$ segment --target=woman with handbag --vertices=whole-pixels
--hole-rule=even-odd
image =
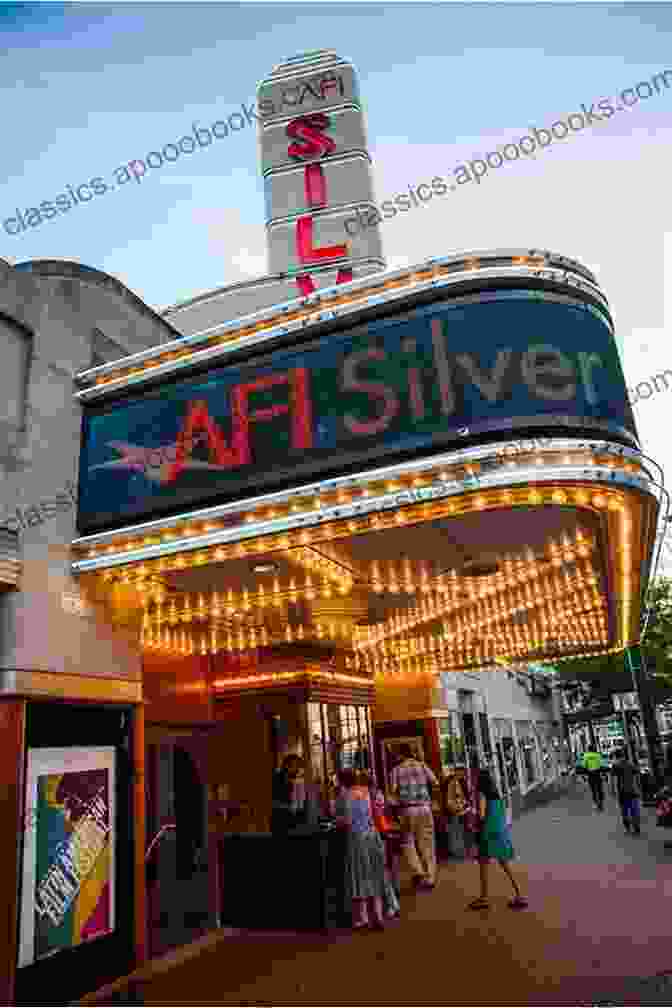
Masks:
[[[478,791],[480,828],[478,834],[478,854],[480,881],[480,897],[469,904],[468,910],[490,909],[488,894],[489,884],[489,869],[492,858],[496,859],[512,885],[515,897],[508,903],[511,909],[522,909],[528,906],[528,900],[523,897],[517,881],[509,866],[514,855],[510,830],[508,825],[505,807],[491,774],[487,769],[479,772]]]
[[[375,787],[372,775],[365,771],[361,771],[361,783],[368,788],[372,805],[374,824],[383,841],[385,851],[386,873],[386,894],[385,903],[388,910],[392,911],[390,915],[395,917],[399,910],[400,889],[401,829],[399,823],[388,813],[386,800],[382,790]],[[388,890],[388,886],[392,887],[395,899]]]
[[[387,876],[383,840],[374,823],[374,812],[368,787],[360,783],[355,772],[345,768],[339,774],[341,790],[336,801],[337,825],[346,832],[346,890],[351,903],[353,927],[357,929],[369,926],[376,929],[384,928],[384,918],[395,916],[399,911],[399,903]]]

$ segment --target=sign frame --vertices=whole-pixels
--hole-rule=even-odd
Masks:
[[[22,833],[22,871],[20,879],[20,924],[17,967],[27,967],[46,958],[113,934],[116,928],[116,787],[117,759],[115,746],[85,747],[29,747],[26,761],[24,829]],[[81,930],[68,941],[58,931],[72,911],[70,923],[81,923],[82,912],[87,906],[93,909]],[[45,845],[49,868],[41,880],[36,877],[41,840]],[[47,812],[60,813],[61,840],[53,847],[54,823],[48,823]],[[69,777],[70,790],[58,801],[61,785]],[[49,948],[50,924],[56,933]],[[38,947],[41,939],[45,947],[42,952]],[[101,864],[101,857],[109,859]],[[77,794],[78,788],[85,797]]]
[[[94,469],[123,468],[124,462],[115,456],[98,456],[88,447],[92,439],[91,425],[97,422],[99,430],[106,425],[99,419],[126,409],[150,415],[153,404],[164,402],[166,390],[175,389],[179,393],[175,410],[180,404],[179,395],[183,395],[185,409],[188,400],[181,390],[198,389],[198,395],[205,386],[212,390],[252,388],[271,380],[273,374],[288,374],[295,364],[308,373],[307,368],[318,368],[318,373],[330,375],[335,395],[341,379],[339,368],[345,373],[347,360],[362,359],[362,350],[356,351],[360,341],[365,340],[364,356],[376,357],[388,342],[391,349],[405,340],[405,327],[422,329],[430,355],[432,350],[427,333],[427,321],[434,325],[433,319],[447,319],[454,309],[458,314],[474,308],[474,332],[479,333],[480,322],[478,316],[493,301],[518,299],[515,314],[524,313],[523,303],[537,304],[537,299],[529,298],[529,292],[501,290],[488,297],[451,299],[414,307],[368,323],[359,322],[344,328],[326,343],[316,338],[308,342],[248,357],[241,362],[213,368],[156,385],[144,394],[132,393],[85,409],[81,454],[77,527],[83,535],[142,521],[147,516],[161,516],[242,498],[251,487],[262,493],[298,485],[308,479],[312,480],[346,473],[367,464],[435,454],[453,445],[458,446],[476,438],[510,440],[512,430],[528,431],[536,429],[579,434],[588,432],[611,436],[632,444],[637,436],[633,420],[631,429],[623,427],[612,418],[600,419],[599,409],[590,416],[581,415],[581,402],[573,406],[573,415],[559,406],[555,409],[536,409],[531,393],[523,391],[517,398],[507,394],[502,400],[503,406],[500,417],[488,411],[488,404],[474,393],[469,393],[482,415],[471,417],[467,428],[461,426],[457,416],[444,420],[430,420],[415,431],[407,421],[411,407],[406,404],[403,424],[392,427],[400,433],[369,433],[365,424],[360,424],[364,432],[357,438],[346,433],[344,441],[339,433],[327,433],[326,447],[317,447],[308,460],[309,452],[299,452],[293,440],[287,449],[286,458],[278,458],[274,442],[272,467],[266,467],[261,455],[246,472],[217,485],[212,480],[201,489],[183,495],[177,500],[149,487],[142,498],[143,506],[132,509],[128,507],[104,513],[95,512],[93,517],[87,516],[82,497],[92,493],[90,472]],[[581,310],[583,317],[596,316],[595,325],[600,321],[605,328],[599,337],[605,339],[610,352],[609,371],[610,393],[618,397],[625,422],[629,422],[627,394],[621,370],[610,372],[620,366],[611,329],[601,313],[580,301],[566,296],[546,294],[542,300],[550,305],[559,304],[569,310]],[[269,407],[288,413],[289,378],[278,379],[288,387],[280,394],[282,404]],[[392,364],[404,381],[406,362],[401,360],[401,350],[397,348]],[[147,453],[161,462],[161,448],[153,445],[139,446],[140,454]],[[436,384],[441,372],[441,360],[436,356],[432,381]],[[371,375],[359,374],[362,391],[368,378],[368,388],[373,388]],[[336,423],[338,418],[324,411],[324,396],[320,403],[325,420]],[[242,463],[221,464],[220,469],[236,469],[240,472]],[[558,353],[570,352],[576,349],[560,344]],[[478,367],[486,368],[479,373],[485,374],[492,365],[482,365],[479,358]],[[515,411],[523,405],[528,412],[527,416]],[[223,406],[225,419],[234,415]],[[177,452],[177,440],[171,447]],[[268,370],[271,377],[262,377]],[[218,465],[210,464],[209,468],[216,469]],[[568,317],[567,324],[571,325],[572,319]],[[522,378],[517,383],[523,388]],[[87,508],[92,511],[90,500]],[[314,442],[314,430],[310,435]],[[109,439],[106,444],[116,443]],[[108,487],[114,488],[114,481]]]

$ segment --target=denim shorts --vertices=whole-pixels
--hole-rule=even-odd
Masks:
[[[625,816],[636,818],[639,817],[640,813],[639,799],[636,797],[630,797],[626,798],[622,798],[620,802],[623,814]]]

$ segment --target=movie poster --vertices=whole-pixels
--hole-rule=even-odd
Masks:
[[[42,958],[112,932],[115,926],[114,901],[115,863],[115,751],[113,747],[85,748],[66,748],[29,749],[27,763],[21,904],[19,966],[26,966]]]

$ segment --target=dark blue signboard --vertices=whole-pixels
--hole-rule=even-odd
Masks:
[[[78,527],[84,533],[125,524],[137,519],[178,512],[350,470],[359,465],[437,451],[477,438],[510,437],[517,431],[540,429],[609,435],[632,443],[636,433],[617,350],[608,322],[596,309],[569,298],[521,290],[496,292],[431,304],[329,335],[320,340],[164,384],[130,398],[86,410],[80,464]]]

